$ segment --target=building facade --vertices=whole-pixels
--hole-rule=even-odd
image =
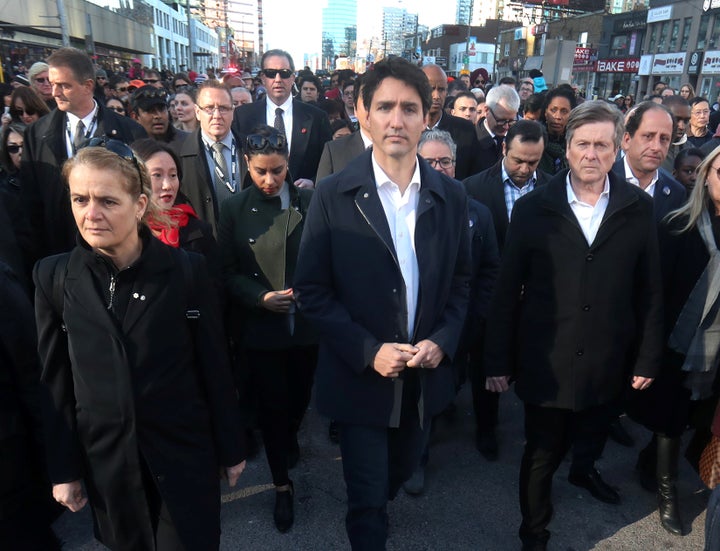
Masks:
[[[322,45],[323,69],[333,69],[337,57],[344,57],[355,60],[357,48],[357,0],[328,0],[327,6],[322,11]]]

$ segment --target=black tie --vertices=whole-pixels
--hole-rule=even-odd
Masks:
[[[85,140],[85,127],[83,121],[79,120],[76,127],[75,135],[73,141],[73,150],[76,151],[78,150]]]
[[[494,138],[496,145],[497,150],[498,158],[502,157],[502,145],[504,140],[504,136],[498,136],[497,134]]]
[[[274,128],[281,134],[287,138],[285,128],[283,116],[284,112],[283,109],[278,107],[275,111]]]

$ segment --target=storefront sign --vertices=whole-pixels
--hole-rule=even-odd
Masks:
[[[699,74],[703,61],[703,51],[694,51],[690,56],[688,63],[688,75],[692,74],[694,75]]]
[[[598,60],[596,71],[600,73],[636,73],[640,66],[640,58],[623,58],[621,59],[608,59]]]
[[[651,71],[653,75],[682,73],[684,69],[685,61],[687,57],[687,53],[670,53],[666,54],[656,54],[654,57]]]
[[[524,27],[520,28],[516,28],[514,31],[514,40],[522,40],[526,39],[526,30],[528,30]]]
[[[709,74],[720,74],[720,51],[706,51],[702,63],[702,73],[706,75]]]
[[[720,0],[704,0],[703,5],[703,11],[705,12],[719,8],[720,8]]]
[[[547,25],[546,23],[542,23],[531,27],[531,35],[536,36],[544,34],[547,32]]]
[[[614,21],[613,28],[613,33],[621,33],[625,31],[636,30],[645,28],[646,26],[647,13],[644,11],[640,11],[642,12],[630,14],[630,16],[622,19],[618,18]]]
[[[580,66],[591,65],[592,63],[591,59],[596,52],[590,48],[576,47],[573,62],[573,66]]]
[[[647,23],[659,22],[661,21],[670,20],[672,17],[672,5],[668,5],[648,10],[647,15]]]

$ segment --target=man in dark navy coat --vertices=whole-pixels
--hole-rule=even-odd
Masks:
[[[663,347],[662,289],[656,227],[651,200],[643,191],[619,178],[610,171],[623,133],[622,113],[604,101],[588,101],[573,109],[566,128],[568,171],[561,171],[550,182],[516,202],[505,245],[500,274],[488,317],[485,357],[488,390],[506,391],[509,377],[514,375],[516,391],[525,406],[525,445],[519,480],[522,521],[519,533],[524,550],[545,550],[551,533],[546,529],[554,513],[551,498],[553,476],[570,445],[590,448],[587,462],[573,462],[568,481],[616,504],[621,498],[601,477],[593,464],[603,450],[614,402],[632,388],[638,391],[647,388],[658,373]]]
[[[328,117],[321,109],[292,97],[292,88],[295,80],[293,59],[288,52],[276,49],[266,51],[261,58],[261,79],[267,91],[266,97],[259,101],[239,106],[235,111],[232,127],[233,131],[242,141],[258,124],[268,124],[282,130],[286,135],[290,152],[289,163],[289,171],[297,187],[313,187],[324,144],[332,139],[332,135]]]
[[[305,223],[294,287],[299,308],[319,328],[321,335],[316,381],[318,411],[338,421],[348,501],[346,527],[353,550],[384,550],[387,537],[387,504],[418,464],[431,419],[451,402],[455,392],[451,364],[465,320],[471,267],[466,194],[458,184],[417,158],[416,149],[430,104],[430,89],[426,78],[417,67],[398,57],[381,61],[367,74],[362,94],[374,148],[362,154],[339,173],[328,178],[316,192]]]
[[[615,162],[612,171],[622,179],[641,188],[653,198],[655,217],[658,224],[670,212],[680,207],[686,201],[686,189],[667,172],[660,167],[664,161],[675,135],[675,125],[672,113],[666,106],[648,101],[637,106],[626,120],[626,125],[621,147],[625,152],[624,158]]]

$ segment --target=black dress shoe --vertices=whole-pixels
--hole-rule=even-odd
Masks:
[[[570,474],[568,478],[569,482],[573,485],[587,489],[593,497],[605,503],[612,504],[620,504],[620,496],[616,490],[603,481],[599,472],[594,468],[590,473],[583,475]]]
[[[494,431],[478,431],[476,434],[476,446],[481,455],[488,461],[496,461],[498,458],[498,443],[496,435]]]
[[[609,429],[609,437],[617,443],[625,447],[633,447],[635,442],[633,438],[627,431],[618,418],[610,424]]]
[[[274,522],[276,527],[279,532],[284,533],[290,530],[294,522],[294,510],[293,506],[294,488],[292,481],[289,482],[290,489],[286,491],[276,491],[276,498],[274,510]]]

